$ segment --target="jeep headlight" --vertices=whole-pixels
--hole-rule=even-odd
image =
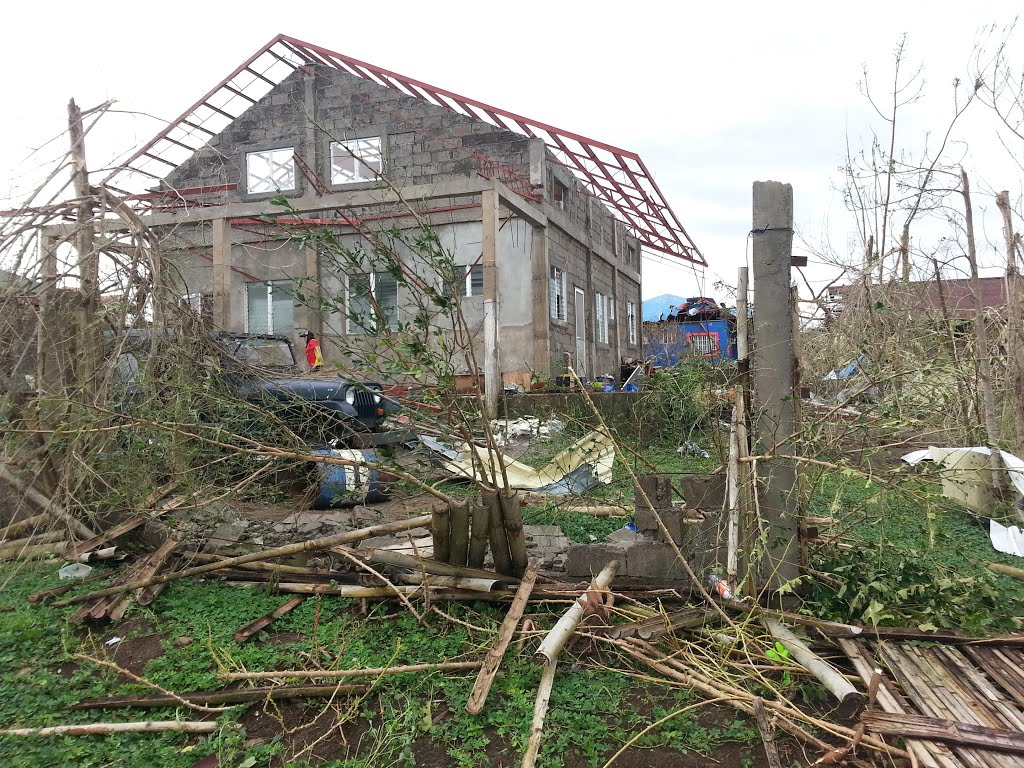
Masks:
[[[350,405],[354,405],[356,398],[356,391],[352,388],[348,388],[345,395],[345,401]]]
[[[381,403],[382,399],[381,395],[374,393],[373,396],[373,400],[375,405],[379,405]]]

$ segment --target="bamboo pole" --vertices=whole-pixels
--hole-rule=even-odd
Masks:
[[[70,736],[101,735],[132,732],[167,732],[210,733],[219,730],[222,726],[216,721],[143,721],[139,722],[82,724],[35,728],[23,728],[0,730],[0,736]]]
[[[512,575],[519,577],[523,575],[528,565],[528,559],[521,507],[521,501],[515,492],[507,492],[503,490],[497,494],[497,501],[500,507],[508,541],[511,561]]]
[[[481,662],[456,662],[428,663],[387,667],[334,670],[294,670],[247,672],[230,672],[218,674],[218,678],[227,681],[250,680],[291,679],[333,679],[357,677],[379,677],[400,674],[439,671],[463,671],[480,668]]]
[[[777,746],[774,741],[774,730],[769,716],[764,705],[764,700],[756,696],[751,703],[762,740],[769,768],[783,768]]]
[[[5,543],[7,538],[21,533],[27,530],[33,530],[45,527],[51,520],[50,514],[44,512],[17,522],[12,523],[0,530],[0,542]]]
[[[498,492],[482,492],[483,503],[488,507],[489,521],[489,539],[495,570],[501,575],[515,575],[509,548],[509,543],[501,504]]]
[[[470,510],[471,514],[471,535],[469,547],[468,564],[471,568],[482,568],[487,551],[490,521],[490,511],[487,505],[477,503],[473,503]]]
[[[465,566],[467,562],[469,543],[469,510],[468,503],[453,504],[450,513],[451,529],[449,562],[457,566]]]
[[[25,537],[4,542],[0,547],[0,552],[15,551],[27,545],[46,544],[64,540],[66,539],[66,531],[60,531],[56,530],[30,535]]]
[[[592,593],[598,593],[599,598],[604,596],[600,593],[607,592],[611,582],[616,575],[620,565],[619,561],[613,560],[593,579],[587,593],[580,595],[571,607],[563,615],[544,639],[538,649],[535,656],[536,661],[548,664],[553,664],[569,638],[579,625],[589,604],[589,599]]]
[[[237,568],[244,570],[298,574],[321,576],[327,578],[338,575],[326,570],[301,566],[295,566],[277,563],[254,562],[237,565]],[[176,553],[178,557],[188,561],[193,561],[201,563],[219,563],[230,558],[223,556],[186,550]]]
[[[852,716],[866,702],[866,697],[860,692],[839,672],[815,653],[784,625],[772,618],[764,618],[764,625],[774,637],[784,645],[801,665],[818,679],[840,703],[840,715],[844,717]]]
[[[184,694],[179,697],[190,703],[207,705],[234,704],[296,698],[330,697],[336,695],[359,695],[365,693],[368,688],[364,685],[317,685],[313,686],[272,686],[213,692],[196,692]],[[72,709],[81,710],[129,707],[151,708],[180,706],[180,702],[169,696],[163,695],[146,695],[144,696],[122,696],[82,701]]]
[[[495,676],[516,628],[521,619],[535,583],[539,568],[539,563],[535,562],[528,565],[527,570],[499,631],[495,645],[489,652],[480,671],[466,706],[466,710],[471,714],[479,714],[484,705]]]
[[[451,513],[448,507],[438,505],[432,511],[432,522],[431,526],[433,555],[435,559],[445,562],[450,561],[450,535]]]
[[[553,658],[544,664],[537,695],[527,747],[522,763],[522,768],[533,768],[538,755],[547,711],[556,670],[557,660]]]
[[[468,590],[487,593],[496,590],[506,590],[506,583],[493,578],[459,577],[453,576],[424,575],[420,573],[403,573],[396,576],[396,580],[413,585],[426,585],[430,587],[437,588]]]
[[[991,562],[986,564],[990,570],[1018,579],[1024,580],[1024,569],[997,563]]]
[[[84,602],[95,598],[118,594],[156,584],[166,583],[190,576],[200,575],[229,567],[312,551],[318,551],[387,533],[392,533],[427,526],[431,521],[431,516],[427,515],[407,520],[373,526],[357,530],[230,558],[217,562],[189,568],[163,576],[154,576],[147,579],[109,588],[54,604],[55,608]]]

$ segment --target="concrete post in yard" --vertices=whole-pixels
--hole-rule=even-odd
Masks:
[[[215,327],[219,329],[230,329],[230,294],[232,237],[229,219],[223,218],[212,221],[213,234],[212,241],[212,284],[213,322]]]
[[[502,385],[499,355],[499,311],[497,257],[499,224],[499,197],[496,188],[482,191],[483,255],[484,289],[483,314],[483,328],[485,404],[488,418],[494,418],[497,414],[498,400]]]
[[[755,342],[752,356],[754,436],[756,454],[793,454],[792,435],[795,427],[793,365],[793,324],[790,307],[793,210],[792,185],[769,181],[753,183],[753,261]],[[765,585],[773,592],[784,583],[799,576],[798,562],[799,550],[795,466],[792,460],[771,459],[758,462],[760,505],[765,540],[762,567]]]

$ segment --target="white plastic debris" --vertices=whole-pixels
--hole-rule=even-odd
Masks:
[[[106,641],[105,644],[107,646],[112,646],[122,641],[123,638],[115,636]]]
[[[706,459],[710,457],[709,453],[694,442],[686,442],[676,448],[676,453],[682,456],[692,456]]]
[[[990,540],[994,548],[999,552],[1019,557],[1024,557],[1024,533],[1019,526],[1006,527],[994,520],[990,520]]]
[[[84,578],[90,574],[92,567],[81,563],[71,563],[59,569],[58,574],[60,580],[67,580]]]

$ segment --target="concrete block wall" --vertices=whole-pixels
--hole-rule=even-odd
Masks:
[[[277,194],[249,195],[245,189],[245,156],[248,151],[292,147],[330,187],[330,141],[381,136],[385,172],[396,185],[417,185],[479,175],[482,160],[491,159],[526,181],[531,179],[531,141],[525,136],[489,125],[329,67],[317,67],[312,75],[295,71],[165,179],[164,186],[180,188],[235,183],[239,189],[216,196],[213,201],[227,203],[267,200],[267,211],[275,210],[268,201]],[[629,345],[625,324],[627,299],[640,307],[639,260],[627,265],[625,243],[632,239],[604,205],[587,194],[582,183],[547,151],[534,149],[534,160],[544,166],[533,174],[550,203],[555,179],[566,187],[565,206],[557,212],[568,220],[570,232],[554,223],[547,227],[549,264],[567,270],[567,321],[549,321],[551,374],[563,373],[562,352],[576,353],[574,288],[584,289],[587,360],[580,373],[588,376],[619,373],[619,357],[640,358],[639,329],[636,334],[638,345]],[[521,267],[498,281],[505,330],[501,343],[503,360],[529,361],[534,366],[532,323],[546,320],[531,317],[526,326],[506,319],[506,309],[517,305],[523,287],[530,288],[529,271]],[[614,295],[613,285],[618,288],[608,344],[596,344],[594,312],[596,293]],[[310,192],[307,179],[296,169],[295,189],[284,196],[298,197]],[[235,326],[244,321],[244,307],[232,298],[231,311]],[[266,279],[272,279],[274,265],[283,273],[287,264],[267,257]],[[377,208],[350,212],[357,216],[368,217],[393,211]],[[334,187],[348,190],[379,186],[376,181]],[[611,280],[612,270],[619,271],[616,281]],[[528,249],[522,264],[530,264]],[[205,272],[201,263],[194,277]],[[452,224],[463,219],[451,214]]]

